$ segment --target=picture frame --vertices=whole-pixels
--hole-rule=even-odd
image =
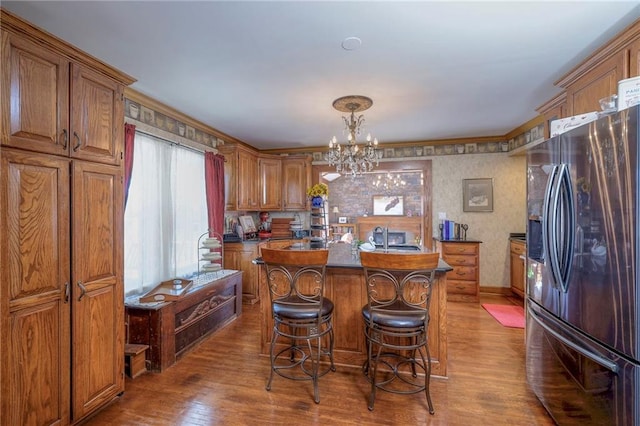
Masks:
[[[250,216],[240,216],[239,219],[240,224],[242,227],[243,231],[245,234],[252,233],[256,233],[257,231],[255,224],[252,217]]]
[[[347,217],[338,217],[338,223],[341,224],[346,224],[347,222]]]
[[[399,195],[374,195],[373,198],[373,216],[404,216],[404,197]]]
[[[493,178],[478,178],[476,179],[463,179],[463,212],[493,212]]]

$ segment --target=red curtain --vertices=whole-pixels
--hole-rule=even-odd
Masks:
[[[224,205],[225,201],[224,186],[224,156],[210,152],[205,152],[205,179],[207,203],[208,215],[208,223],[209,229],[222,235],[224,223]]]
[[[125,126],[124,161],[124,197],[125,209],[127,202],[129,189],[133,165],[134,153],[135,125],[126,123]]]

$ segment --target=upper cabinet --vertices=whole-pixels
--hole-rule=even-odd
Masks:
[[[538,108],[537,111],[547,119],[547,137],[548,135],[548,121],[594,111],[600,111],[599,99],[618,93],[618,84],[620,80],[640,75],[640,20],[637,20],[605,45],[598,49],[581,63],[554,84],[564,90],[562,93]]]
[[[227,144],[218,148],[225,157],[225,210],[230,211],[302,211],[307,209],[307,202],[306,189],[310,186],[311,178],[311,155],[292,155],[284,156],[264,154],[260,154],[243,146],[232,144]]]
[[[2,112],[2,144],[28,150],[117,165],[122,161],[123,105],[123,85],[101,73],[74,62],[63,55],[45,48],[22,37],[2,30],[2,61],[4,65],[2,71],[1,97],[3,105],[10,105]]]
[[[578,80],[567,87],[567,108],[569,116],[600,110],[599,99],[618,93],[618,81],[626,77],[624,54],[621,52],[606,60],[596,66]]]
[[[259,185],[260,199],[260,210],[280,210],[282,201],[282,165],[280,157],[268,156],[270,157],[260,156],[258,159],[258,163],[260,179]]]
[[[307,209],[307,199],[306,191],[311,185],[311,157],[308,155],[290,155],[282,159],[282,191],[283,195],[282,210],[287,211],[302,211]]]
[[[258,166],[256,155],[243,149],[238,150],[237,171],[237,210],[257,210],[259,206]]]

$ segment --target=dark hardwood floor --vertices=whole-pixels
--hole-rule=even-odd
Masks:
[[[248,424],[345,425],[381,424],[386,425],[553,425],[552,421],[525,382],[523,330],[502,327],[479,304],[448,302],[449,375],[448,379],[432,378],[431,392],[436,411],[434,416],[428,413],[424,394],[401,395],[378,392],[374,412],[367,410],[369,385],[359,369],[339,368],[320,380],[320,404],[313,403],[311,382],[296,382],[276,376],[270,393],[264,390],[269,370],[268,358],[259,356],[258,305],[246,306],[241,317],[209,338],[162,374],[146,373],[133,380],[127,379],[125,394],[86,423],[92,425],[242,425]],[[511,303],[509,298],[482,294],[481,303]]]

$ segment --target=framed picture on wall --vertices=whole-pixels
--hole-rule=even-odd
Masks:
[[[478,179],[463,179],[463,212],[493,212],[493,193],[492,178],[480,178]]]
[[[381,195],[377,196],[373,196],[373,215],[404,215],[404,209],[403,196],[391,195]]]

